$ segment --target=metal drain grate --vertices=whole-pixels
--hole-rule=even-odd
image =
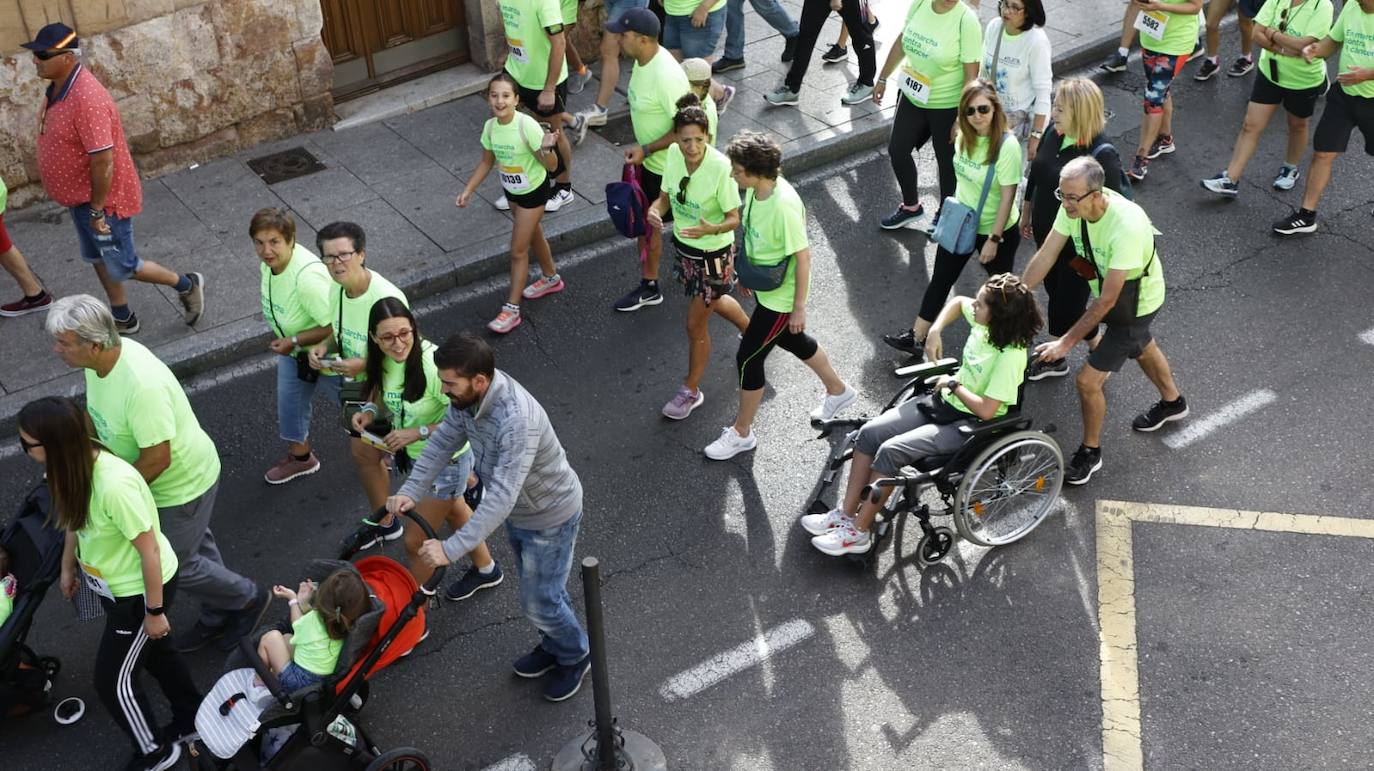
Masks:
[[[312,174],[327,168],[304,147],[295,147],[277,153],[250,160],[246,164],[268,185]]]

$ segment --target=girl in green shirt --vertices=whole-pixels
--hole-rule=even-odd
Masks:
[[[18,416],[20,443],[30,459],[43,464],[52,499],[52,517],[67,536],[61,563],[60,586],[65,598],[73,598],[82,584],[99,598],[107,620],[94,665],[94,686],[102,702],[131,741],[142,764],[170,768],[180,756],[180,745],[162,740],[161,724],[156,718],[141,687],[141,671],[146,668],[169,701],[173,716],[171,736],[193,732],[200,696],[185,662],[171,644],[168,614],[176,590],[177,559],[167,539],[162,535],[152,494],[139,472],[89,437],[86,413],[67,397],[44,397],[24,405]]]
[[[340,568],[332,573],[316,588],[312,580],[302,581],[295,592],[281,585],[273,586],[274,596],[288,601],[293,633],[284,633],[275,629],[267,632],[260,638],[257,650],[259,656],[270,668],[286,691],[292,693],[303,689],[333,674],[345,640],[359,617],[370,609],[369,590],[355,568]]]
[[[509,333],[521,323],[520,299],[535,299],[562,291],[565,285],[558,273],[541,222],[546,203],[554,194],[554,178],[562,171],[563,163],[556,149],[561,130],[542,126],[527,114],[517,111],[520,101],[516,81],[504,72],[493,77],[488,86],[487,99],[493,115],[485,124],[481,134],[482,158],[455,202],[460,209],[467,206],[476,190],[494,167],[499,166],[499,176],[514,219],[510,247],[511,261],[508,299],[497,316],[486,326],[498,334]],[[542,271],[541,277],[527,286],[531,249]]]

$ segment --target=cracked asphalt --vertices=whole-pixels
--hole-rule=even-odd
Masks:
[[[1237,201],[1215,200],[1197,182],[1224,166],[1248,96],[1250,78],[1194,84],[1189,67],[1176,93],[1178,152],[1154,163],[1137,196],[1158,226],[1170,297],[1155,329],[1197,421],[1261,387],[1278,400],[1177,451],[1156,435],[1133,435],[1128,421],[1157,397],[1133,364],[1110,382],[1103,470],[1087,488],[1069,490],[1056,513],[1027,540],[993,552],[961,544],[945,563],[920,569],[912,527],[867,568],[816,554],[794,521],[812,497],[829,446],[805,426],[820,389],[808,371],[780,351],[769,360],[770,390],[757,425],[760,449],[728,463],[711,463],[699,452],[733,416],[733,331],[717,324],[705,405],[682,424],[659,418],[685,367],[684,300],[665,270],[667,303],[631,315],[614,314],[609,304],[634,281],[634,250],[622,240],[563,256],[568,292],[529,304],[525,325],[497,343],[498,362],[543,401],[586,488],[586,515],[577,554],[602,560],[613,700],[620,723],[658,741],[676,769],[1099,768],[1103,763],[1095,506],[1097,499],[1369,518],[1372,347],[1357,338],[1374,324],[1368,292],[1374,268],[1370,238],[1373,162],[1356,152],[1338,161],[1317,235],[1281,242],[1268,230],[1300,197],[1267,186],[1281,161],[1282,119],[1267,132]],[[1153,767],[1331,767],[1374,763],[1369,707],[1370,541],[1151,523],[1135,527],[1134,560],[1143,754]],[[513,566],[505,585],[460,604],[447,603],[431,614],[431,639],[376,678],[365,722],[381,743],[422,747],[441,769],[480,769],[521,752],[542,768],[592,717],[590,689],[562,706],[542,702],[537,685],[512,678],[508,665],[535,641],[518,608]],[[807,321],[872,414],[897,386],[879,336],[911,321],[935,250],[917,232],[879,233],[874,222],[897,198],[886,157],[871,152],[797,179],[810,208],[815,280]],[[366,506],[332,416],[317,409],[315,428],[324,469],[283,489],[265,486],[260,474],[276,457],[272,375],[249,365],[216,375],[191,401],[225,459],[215,530],[229,565],[266,583],[293,581],[305,559],[329,556]],[[99,627],[80,624],[54,591],[39,616],[30,644],[65,661],[54,693],[87,698],[89,715],[71,728],[35,715],[0,726],[6,767],[106,769],[125,746],[88,686]],[[797,618],[815,632],[786,651],[688,698],[666,701],[659,689],[674,675]],[[433,339],[482,326],[499,307],[500,284],[486,283],[425,305],[422,330]],[[1078,405],[1070,378],[1029,386],[1027,410],[1071,452],[1077,444]],[[1104,84],[1123,152],[1134,145],[1142,77],[1133,70]],[[0,502],[12,507],[40,473],[26,458],[0,458]],[[190,658],[206,689],[219,670],[216,656],[203,652]],[[934,159],[922,156],[922,183],[929,191]],[[499,560],[511,553],[499,534],[489,541]],[[174,627],[193,618],[185,601],[173,614]],[[959,289],[977,288],[971,269]]]

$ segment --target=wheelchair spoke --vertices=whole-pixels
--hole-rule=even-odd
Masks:
[[[1009,436],[988,448],[975,463],[962,487],[960,517],[971,540],[991,545],[1011,542],[1020,538],[1037,526],[1050,509],[1062,483],[1062,458],[1057,448],[1038,436],[1021,434]]]

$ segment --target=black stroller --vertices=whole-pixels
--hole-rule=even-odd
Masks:
[[[11,615],[0,628],[0,721],[46,708],[49,704],[53,683],[61,663],[55,657],[39,656],[25,643],[36,612],[48,590],[60,574],[64,535],[46,522],[51,500],[46,485],[41,484],[27,495],[18,514],[0,529],[0,543],[11,556],[10,572],[15,576],[18,586]]]
[[[289,694],[257,654],[256,645],[265,629],[242,639],[227,663],[227,672],[204,699],[197,715],[197,735],[190,740],[193,766],[204,769],[306,769],[316,771],[427,771],[432,767],[427,757],[417,749],[404,747],[383,751],[365,730],[358,717],[370,693],[368,679],[390,663],[410,651],[423,633],[422,608],[441,582],[446,569],[437,568],[424,584],[418,587],[406,568],[388,557],[373,554],[350,564],[359,547],[379,536],[375,522],[367,521],[341,545],[340,560],[317,560],[308,567],[309,578],[318,582],[339,568],[356,569],[372,592],[372,609],[359,618],[347,638],[333,674],[321,682]],[[426,522],[412,513],[406,513],[431,538],[437,537]]]

